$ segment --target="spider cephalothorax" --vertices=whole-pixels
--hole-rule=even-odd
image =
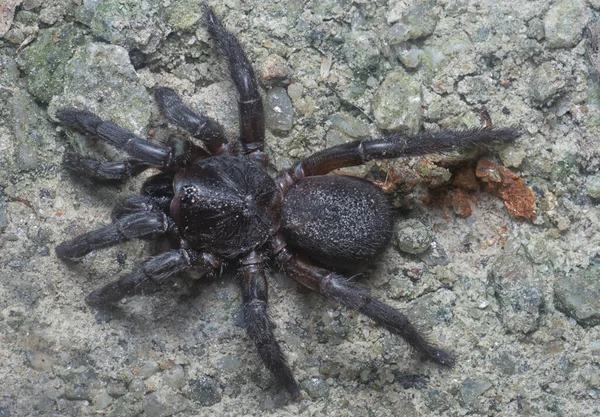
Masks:
[[[393,217],[386,196],[378,187],[363,179],[327,174],[338,168],[360,165],[370,160],[420,155],[488,143],[513,141],[520,133],[512,128],[428,133],[411,136],[393,135],[374,140],[357,141],[333,147],[314,154],[272,179],[265,170],[269,160],[264,152],[264,117],[262,101],[252,68],[236,37],[226,30],[208,7],[206,17],[209,31],[229,63],[230,72],[238,91],[241,128],[239,153],[229,145],[220,127],[213,121],[187,107],[172,89],[162,88],[154,90],[157,102],[168,120],[189,132],[202,146],[189,141],[175,141],[164,145],[148,141],[87,111],[68,108],[57,111],[57,118],[65,125],[108,142],[132,156],[129,161],[110,163],[74,156],[64,159],[68,168],[103,180],[126,179],[152,166],[162,171],[145,182],[141,195],[129,197],[113,210],[113,223],[61,243],[55,250],[61,259],[73,259],[128,239],[167,236],[175,248],[151,258],[130,274],[93,291],[85,300],[92,305],[106,304],[136,293],[148,282],[163,282],[175,273],[191,268],[204,275],[219,270],[224,263],[237,262],[242,276],[243,305],[246,331],[255,344],[265,365],[294,397],[301,395],[299,387],[274,336],[267,308],[266,262],[273,259],[280,268],[303,285],[366,315],[389,331],[402,337],[425,358],[450,367],[455,361],[448,352],[433,345],[411,324],[406,316],[353,285],[339,273],[368,263],[383,251],[391,236]]]

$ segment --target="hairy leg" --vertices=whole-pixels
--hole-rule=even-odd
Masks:
[[[147,169],[149,165],[136,160],[131,160],[119,162],[104,162],[93,159],[87,158],[77,154],[67,154],[64,159],[63,165],[70,170],[78,172],[90,177],[102,180],[126,180],[137,175]]]
[[[202,273],[207,274],[220,266],[221,261],[213,255],[209,253],[201,253],[190,250],[178,249],[151,258],[131,273],[93,291],[86,298],[86,302],[91,305],[101,305],[116,302],[127,296],[131,296],[141,291],[148,282],[160,283],[164,282],[171,276],[188,268],[193,267]]]
[[[287,190],[291,185],[307,176],[323,175],[333,170],[346,167],[361,165],[371,160],[418,156],[433,153],[445,152],[475,146],[484,146],[497,143],[506,143],[511,142],[518,138],[521,134],[520,130],[512,128],[499,128],[497,129],[482,129],[466,131],[451,131],[429,132],[411,136],[396,134],[379,139],[371,140],[361,140],[335,146],[316,153],[310,156],[293,168],[280,174],[277,179],[283,190]]]
[[[65,125],[84,133],[97,136],[108,143],[126,152],[141,162],[152,166],[163,167],[169,166],[174,157],[173,148],[148,141],[119,126],[112,123],[104,121],[92,112],[70,108],[63,108],[56,113],[56,117]]]
[[[214,38],[229,66],[231,77],[236,86],[239,95],[238,102],[240,115],[241,141],[247,155],[265,165],[269,162],[267,156],[264,152],[265,124],[264,110],[261,97],[252,66],[237,38],[225,28],[210,8],[206,6],[205,11],[207,24],[210,35]]]
[[[151,212],[141,212],[128,215],[118,219],[113,223],[81,235],[71,240],[63,242],[55,248],[56,253],[59,258],[64,259],[74,259],[79,258],[95,250],[112,246],[126,240],[137,238],[154,236],[166,234],[170,227],[174,227],[174,225],[167,215],[163,213]]]
[[[284,355],[273,333],[273,325],[267,311],[268,290],[264,266],[260,257],[256,252],[252,252],[242,260],[243,284],[243,304],[245,325],[248,336],[256,344],[259,355],[265,365],[294,398],[301,398],[300,389],[291,371]]]
[[[416,350],[430,360],[446,366],[453,366],[455,360],[451,354],[433,344],[411,324],[407,316],[384,303],[376,299],[367,292],[353,285],[349,284],[346,278],[329,270],[314,265],[302,257],[290,253],[282,241],[275,239],[272,250],[277,253],[277,258],[281,265],[283,270],[303,285],[328,297],[334,299],[344,306],[357,311],[369,317],[390,332],[400,336]]]
[[[215,121],[205,116],[194,111],[183,103],[180,97],[170,88],[163,87],[155,89],[155,98],[158,105],[167,119],[174,124],[189,132],[195,138],[204,142],[209,152],[214,155],[225,154],[230,154],[230,149],[222,127]]]

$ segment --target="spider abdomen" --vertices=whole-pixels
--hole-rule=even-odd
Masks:
[[[354,268],[372,260],[386,247],[391,237],[393,220],[388,199],[380,189],[370,182],[359,178],[336,175],[306,177],[292,186],[285,196],[282,208],[281,221],[282,230],[289,245],[301,250],[323,264],[343,269]]]

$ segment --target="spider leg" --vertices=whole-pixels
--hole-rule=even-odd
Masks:
[[[266,166],[268,162],[267,156],[264,152],[265,124],[264,110],[261,97],[252,66],[237,38],[227,30],[209,7],[205,7],[206,19],[210,35],[215,39],[221,52],[228,63],[231,77],[238,91],[238,104],[240,116],[241,140],[244,149],[244,153]]]
[[[112,246],[123,241],[132,239],[166,234],[170,227],[175,227],[173,222],[168,216],[163,213],[149,212],[139,212],[119,218],[113,223],[81,235],[71,240],[63,242],[55,248],[56,253],[59,258],[64,259],[74,259],[79,258],[95,250]]]
[[[164,167],[170,166],[175,156],[173,148],[148,141],[113,123],[104,121],[92,112],[70,108],[64,108],[57,111],[56,116],[61,123],[83,133],[97,136],[112,145],[126,152],[141,162],[151,166]]]
[[[454,366],[454,359],[452,355],[428,341],[409,320],[407,316],[388,305],[376,299],[367,292],[349,283],[345,277],[326,269],[314,265],[304,258],[290,253],[286,247],[280,247],[285,244],[277,241],[274,252],[278,251],[277,258],[281,265],[283,270],[303,285],[328,297],[351,309],[355,310],[367,316],[390,332],[399,335],[416,350],[430,360],[443,365]]]
[[[192,250],[179,249],[164,253],[151,258],[136,269],[132,273],[125,276],[93,291],[86,297],[86,302],[91,305],[101,305],[116,302],[127,296],[133,295],[139,292],[148,282],[163,283],[171,276],[188,268],[193,267],[204,275],[209,273],[220,266],[221,261],[216,257],[210,253],[204,252],[199,253]]]
[[[112,218],[113,222],[128,215],[143,212],[161,212],[169,215],[171,202],[174,196],[173,185],[174,174],[169,172],[164,172],[150,177],[143,183],[142,192],[146,195],[134,195],[127,198],[117,204],[112,211]]]
[[[69,153],[65,156],[63,165],[70,170],[82,173],[90,177],[103,180],[125,180],[137,175],[147,169],[149,165],[137,160],[130,160],[119,162],[104,162],[93,159],[86,158],[81,155]]]
[[[230,153],[230,149],[222,127],[215,121],[194,111],[184,104],[180,97],[177,95],[173,89],[164,87],[155,89],[155,98],[158,105],[167,119],[171,122],[187,131],[195,138],[203,141],[210,153],[214,155]]]
[[[277,180],[285,192],[294,183],[307,176],[323,175],[333,170],[341,168],[360,165],[375,159],[391,159],[401,157],[409,157],[449,151],[474,146],[483,146],[495,143],[507,143],[515,140],[521,135],[521,131],[514,128],[501,128],[497,129],[481,129],[465,131],[451,131],[429,132],[416,135],[405,135],[395,134],[380,139],[370,140],[361,140],[335,146],[313,154],[288,171],[280,173]]]
[[[261,359],[265,365],[294,398],[301,398],[301,392],[283,353],[273,333],[273,324],[267,312],[268,290],[264,264],[257,253],[253,251],[242,260],[243,284],[243,304],[245,327],[249,338],[254,341]]]

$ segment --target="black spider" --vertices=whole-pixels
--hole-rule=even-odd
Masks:
[[[160,88],[155,91],[156,100],[168,120],[187,131],[204,146],[181,140],[164,145],[147,141],[112,123],[103,121],[93,113],[69,108],[58,110],[57,117],[64,125],[97,137],[128,153],[133,159],[112,164],[72,155],[64,161],[68,168],[103,180],[126,179],[150,167],[159,168],[163,173],[150,177],[143,186],[143,194],[125,199],[113,212],[113,223],[59,244],[55,251],[61,259],[73,259],[132,238],[167,236],[176,249],[151,258],[132,273],[91,292],[85,300],[92,305],[111,303],[138,292],[144,283],[165,281],[175,273],[191,268],[209,275],[226,262],[238,261],[243,281],[243,308],[247,334],[255,343],[266,366],[294,397],[300,397],[300,389],[274,336],[267,308],[266,261],[274,259],[279,267],[303,285],[366,315],[391,332],[400,336],[426,358],[449,367],[455,362],[451,354],[429,342],[409,321],[406,316],[353,285],[340,273],[370,262],[383,251],[391,238],[393,217],[385,194],[371,182],[354,177],[326,174],[338,168],[360,165],[370,160],[419,155],[493,142],[510,142],[519,136],[519,130],[509,128],[452,132],[448,131],[406,136],[397,134],[374,140],[362,140],[329,148],[307,158],[293,168],[282,172],[274,180],[266,173],[267,155],[263,152],[265,131],[263,105],[252,67],[236,37],[227,31],[208,7],[206,19],[209,30],[229,64],[230,73],[239,93],[240,135],[241,149],[239,153],[228,144],[221,128],[213,121],[187,107],[172,89]]]

